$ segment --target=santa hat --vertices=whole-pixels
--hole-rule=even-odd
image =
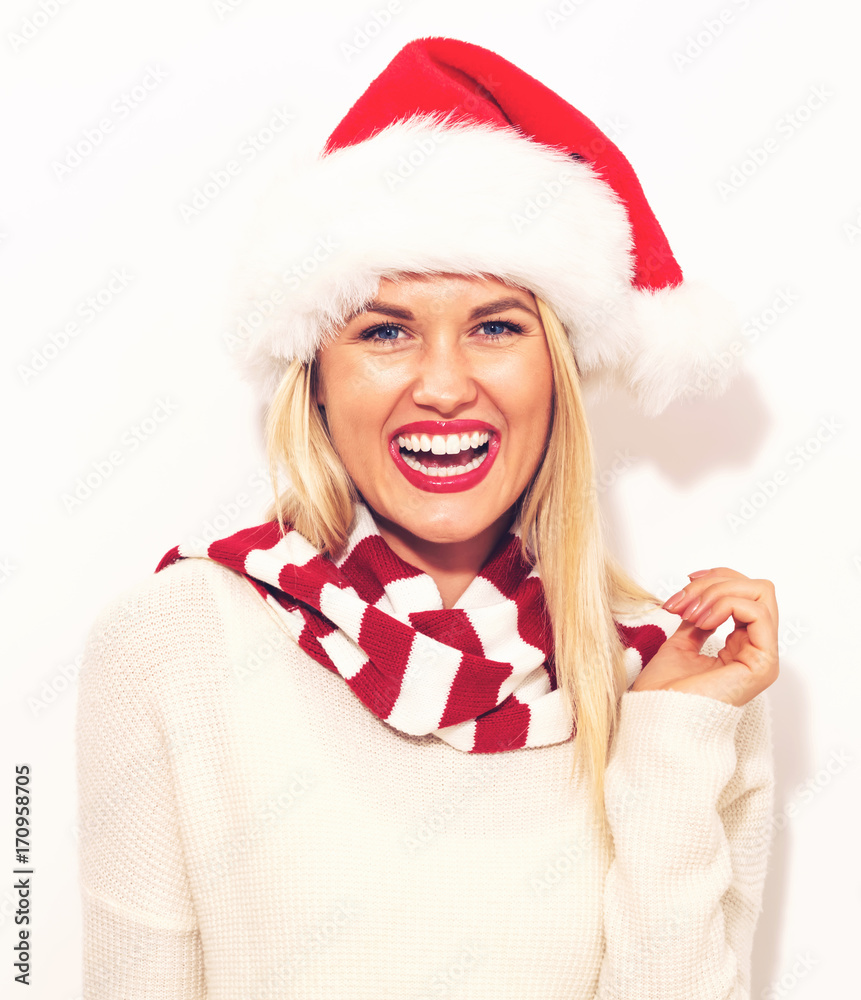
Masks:
[[[554,308],[566,330],[581,372],[594,384],[624,383],[644,413],[658,414],[675,398],[723,391],[732,367],[714,362],[737,333],[738,323],[728,303],[706,286],[686,280],[625,156],[592,121],[534,78],[486,48],[449,38],[422,38],[407,44],[368,88],[329,137],[321,154],[295,163],[264,198],[242,265],[242,294],[235,327],[242,342],[240,365],[268,402],[291,358],[310,362],[327,337],[376,294],[381,276],[395,278],[399,272],[487,275],[531,291]]]

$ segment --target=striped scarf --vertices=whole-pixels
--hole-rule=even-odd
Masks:
[[[488,753],[560,743],[574,738],[573,716],[556,681],[551,630],[539,574],[521,555],[518,521],[501,536],[489,558],[452,609],[445,609],[433,578],[400,558],[382,538],[367,506],[359,502],[347,544],[337,561],[322,555],[291,525],[282,536],[277,520],[241,530],[209,543],[198,539],[175,546],[160,560],[156,572],[183,558],[206,558],[243,574],[277,613],[300,647],[323,666],[341,676],[364,705],[396,730],[413,735],[432,734],[463,752]],[[644,616],[615,622],[624,645],[628,687],[678,623],[677,616],[651,606]]]

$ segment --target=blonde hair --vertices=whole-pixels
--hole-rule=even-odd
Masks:
[[[519,501],[522,555],[539,570],[554,641],[554,662],[558,686],[571,708],[576,727],[571,778],[584,770],[591,778],[594,815],[605,832],[604,779],[607,758],[618,721],[619,699],[627,687],[622,642],[612,616],[661,602],[626,575],[607,550],[595,483],[593,450],[580,389],[579,372],[564,328],[553,310],[535,296],[549,350],[554,386],[551,426],[546,455]],[[321,551],[336,557],[346,543],[359,495],[330,438],[324,419],[314,401],[316,365],[291,362],[268,409],[266,428],[267,452],[275,499],[265,516],[278,521],[283,531],[287,521]],[[279,467],[285,468],[290,484],[279,494]]]

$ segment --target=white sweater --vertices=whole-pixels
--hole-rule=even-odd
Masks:
[[[190,558],[152,575],[105,608],[91,630],[80,680],[77,729],[85,1000],[198,1000],[418,1000],[431,997],[506,1000],[741,1000],[749,997],[751,947],[766,871],[773,790],[770,709],[762,694],[742,709],[699,695],[668,691],[626,693],[607,772],[606,799],[613,841],[603,841],[588,821],[588,788],[570,780],[572,743],[486,755],[462,753],[433,736],[405,736],[372,714],[338,676],[305,654],[250,584],[229,568]]]

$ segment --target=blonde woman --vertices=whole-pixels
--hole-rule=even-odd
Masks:
[[[725,306],[708,290],[685,282],[627,160],[580,112],[493,52],[452,39],[421,39],[401,51],[332,134],[322,157],[297,170],[266,202],[247,263],[246,367],[268,405],[268,444],[275,498],[264,522],[212,542],[185,542],[165,553],[154,575],[107,607],[92,630],[82,677],[78,721],[86,998],[491,997],[521,1000],[748,999],[751,951],[766,869],[773,780],[769,709],[762,692],[777,678],[777,610],[772,583],[723,568],[696,569],[685,589],[662,606],[615,565],[602,540],[581,384],[585,378],[623,380],[647,414],[714,381],[708,366],[732,328]],[[724,643],[712,633],[731,616],[735,626]]]

